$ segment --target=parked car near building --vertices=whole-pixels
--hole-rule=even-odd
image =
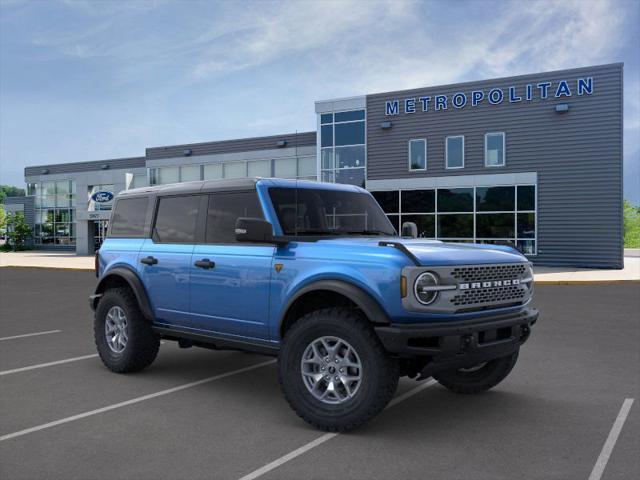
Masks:
[[[342,431],[355,428],[379,413],[393,397],[400,376],[424,379],[431,376],[451,391],[472,394],[495,387],[510,373],[539,313],[529,306],[534,286],[531,264],[518,250],[508,246],[444,243],[434,240],[401,238],[372,195],[358,186],[280,179],[243,179],[191,182],[130,190],[117,196],[107,237],[96,256],[96,272],[100,280],[89,305],[95,310],[94,331],[98,352],[106,367],[120,373],[142,370],[154,361],[162,339],[177,341],[183,347],[232,348],[278,356],[280,386],[289,404],[307,423],[327,431]]]

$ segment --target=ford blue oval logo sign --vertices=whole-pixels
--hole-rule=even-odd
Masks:
[[[94,202],[101,203],[106,203],[112,201],[114,197],[113,193],[105,191],[99,191],[94,193],[91,197],[91,198]]]

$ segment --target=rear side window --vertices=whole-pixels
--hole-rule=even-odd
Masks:
[[[144,231],[148,202],[148,197],[139,197],[137,198],[129,198],[119,199],[116,204],[111,220],[110,237],[133,238],[138,238],[144,236]]]
[[[199,205],[201,196],[193,195],[189,196],[181,196],[160,198],[158,206],[155,224],[153,232],[153,241],[160,243],[195,243],[196,227]]]
[[[225,244],[236,243],[235,232],[235,227],[236,221],[239,217],[258,218],[264,218],[261,206],[257,197],[257,193],[253,191],[251,192],[242,192],[218,194],[212,194],[209,198],[206,232],[206,243],[217,244]]]

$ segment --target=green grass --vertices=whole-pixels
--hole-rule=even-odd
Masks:
[[[628,200],[624,200],[624,244],[625,248],[640,248],[640,208],[637,206],[633,206]]]

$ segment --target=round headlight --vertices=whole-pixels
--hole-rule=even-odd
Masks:
[[[414,292],[417,299],[422,305],[428,305],[434,302],[438,295],[438,291],[432,288],[438,286],[438,279],[433,273],[425,272],[420,275],[417,278],[414,285]]]

